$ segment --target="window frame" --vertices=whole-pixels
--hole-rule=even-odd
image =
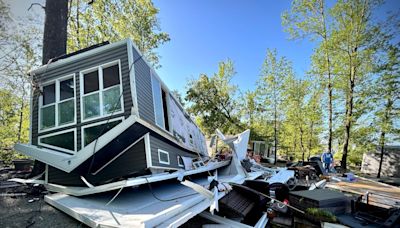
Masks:
[[[124,113],[124,106],[123,104],[124,98],[122,82],[122,77],[121,62],[119,58],[118,60],[114,60],[100,65],[83,70],[79,72],[80,82],[80,97],[81,123],[83,123],[110,116],[113,115]],[[106,114],[104,112],[103,100],[103,96],[104,92],[117,87],[119,85],[120,91],[122,94],[120,98],[120,102],[121,110]],[[97,92],[99,95],[99,99],[100,111],[99,115],[94,117],[84,118],[84,102],[83,98],[90,95],[96,94]],[[114,65],[118,65],[119,78],[120,84],[112,86],[104,89],[103,80],[103,69]],[[98,75],[99,90],[84,94],[84,74],[90,73],[96,71],[97,69]]]
[[[104,124],[108,122],[109,123],[120,120],[123,121],[124,121],[125,118],[122,116],[120,117],[114,118],[107,120],[96,122],[91,124],[83,125],[81,128],[81,147],[82,149],[91,144],[89,142],[89,144],[85,146],[84,143],[84,131],[86,128],[95,127],[95,126]]]
[[[177,155],[177,163],[179,167],[184,167],[184,165],[182,157],[183,156]],[[180,162],[181,160],[182,162],[183,163]]]
[[[160,164],[170,165],[170,159],[169,152],[166,151],[161,149],[158,149],[158,159]],[[168,161],[166,162],[167,161],[162,161],[161,158],[160,154],[162,153],[167,154]]]
[[[75,128],[70,128],[72,129],[62,130],[64,131],[59,131],[52,133],[39,136],[38,135],[38,140],[37,142],[39,146],[48,147],[48,148],[53,149],[71,154],[75,154],[77,151],[77,129]],[[48,144],[44,143],[39,142],[42,138],[54,136],[61,134],[67,133],[69,132],[74,132],[74,151],[63,148]]]
[[[76,109],[77,105],[76,92],[76,82],[75,73],[74,73],[59,78],[50,80],[45,82],[41,84],[40,89],[40,91],[43,91],[43,87],[53,84],[55,84],[55,102],[50,104],[44,105],[43,104],[43,94],[40,94],[39,98],[38,117],[38,133],[42,133],[57,129],[66,127],[74,125],[77,123],[77,113]],[[73,122],[72,122],[65,124],[59,125],[58,110],[58,104],[74,99],[74,113]],[[55,125],[52,127],[47,128],[43,129],[41,128],[42,118],[42,108],[45,108],[51,106],[55,104]],[[73,78],[74,90],[74,97],[70,98],[60,101],[60,82]]]
[[[165,128],[164,113],[164,109],[162,105],[162,85],[161,80],[160,80],[156,77],[154,72],[152,71],[150,71],[151,85],[152,91],[153,105],[154,117],[155,125],[161,128],[167,132],[168,132]],[[162,126],[160,126],[157,122],[157,118],[156,103],[156,99],[154,95],[153,84],[156,79],[158,83],[159,84],[161,104],[162,118]]]

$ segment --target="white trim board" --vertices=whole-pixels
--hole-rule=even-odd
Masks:
[[[138,186],[144,184],[162,181],[177,178],[182,175],[183,176],[188,176],[209,171],[215,170],[228,165],[230,161],[223,161],[219,162],[211,163],[206,166],[200,168],[187,171],[170,173],[162,173],[145,176],[129,178],[126,180],[118,181],[102,185],[95,186],[90,188],[88,187],[82,187],[64,186],[56,184],[48,183],[44,186],[49,190],[54,192],[58,192],[70,195],[77,196],[81,196],[88,195],[115,190],[128,187]],[[12,180],[20,183],[24,183],[32,180],[18,179],[14,179]],[[260,171],[260,175],[262,174]]]
[[[136,84],[136,77],[134,60],[133,53],[133,49],[131,48],[135,48],[133,44],[132,40],[128,39],[127,42],[128,63],[129,65],[128,67],[129,73],[131,92],[132,103],[133,103],[132,115],[136,115],[139,116],[138,105],[137,97]]]

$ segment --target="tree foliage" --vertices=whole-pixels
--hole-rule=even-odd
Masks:
[[[206,74],[201,74],[198,79],[193,80],[188,83],[187,88],[186,101],[188,102],[189,112],[199,117],[200,124],[203,128],[202,130],[209,135],[214,133],[217,128],[225,132],[230,133],[234,132],[236,128],[243,129],[240,124],[240,120],[238,113],[236,98],[237,94],[237,86],[231,84],[231,80],[236,73],[234,67],[234,63],[230,60],[218,63],[218,71],[211,76],[207,76]]]
[[[67,44],[69,52],[75,51],[86,47],[106,41],[115,42],[127,38],[131,38],[139,49],[154,66],[159,66],[159,56],[155,50],[162,44],[170,40],[169,35],[161,30],[159,21],[157,17],[159,10],[156,8],[151,0],[125,0],[121,1],[117,0],[98,0],[94,1],[90,4],[83,0],[72,0],[69,13],[68,30],[68,39]]]

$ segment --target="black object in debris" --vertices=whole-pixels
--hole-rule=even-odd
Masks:
[[[242,165],[247,172],[251,172],[251,169],[252,165],[249,159],[243,159],[241,162]]]
[[[28,159],[17,159],[19,160],[14,160],[12,161],[14,165],[15,170],[18,171],[27,171],[31,170],[32,164],[33,166],[33,161]]]
[[[317,175],[326,175],[326,171],[323,167],[322,163],[321,162],[317,160],[318,161],[301,161],[292,165],[292,167],[300,166],[304,166],[308,165],[312,166],[315,170]]]
[[[289,201],[291,205],[304,211],[308,208],[317,208],[329,211],[335,214],[340,214],[345,212],[347,203],[347,197],[343,193],[327,189],[316,189],[314,190],[310,190],[290,192],[289,195]]]
[[[233,190],[230,192],[219,201],[219,210],[218,214],[229,218],[237,220],[248,225],[254,225],[258,220],[262,214],[262,212],[266,205],[266,203],[269,199],[258,192],[248,187],[242,185],[232,184]]]
[[[275,192],[275,198],[278,200],[283,202],[284,200],[289,198],[289,189],[287,185],[286,184],[278,183],[273,183],[270,185],[270,189]]]
[[[244,186],[245,186],[257,191],[269,196],[270,194],[270,187],[268,182],[261,180],[246,180],[244,184]]]
[[[363,224],[370,224],[371,226],[384,227],[388,227],[392,228],[396,227],[400,227],[400,209],[396,208],[391,208],[391,209],[380,207],[362,202],[360,198],[356,201],[352,201],[352,215],[360,221],[361,219],[363,222]],[[338,219],[344,223],[344,224],[353,226],[355,226],[347,221],[353,221],[347,217],[342,217],[342,216]]]
[[[313,156],[311,157],[307,160],[312,161],[317,161],[322,162],[321,159],[321,157],[319,156]]]

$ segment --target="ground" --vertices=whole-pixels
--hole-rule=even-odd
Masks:
[[[26,185],[15,186],[17,185],[7,181],[9,178],[16,177],[22,178],[27,176],[27,172],[16,172],[0,166],[0,227],[4,228],[13,227],[86,227],[86,226],[64,213],[47,204],[44,200],[44,196],[47,192],[39,186],[35,187]]]

